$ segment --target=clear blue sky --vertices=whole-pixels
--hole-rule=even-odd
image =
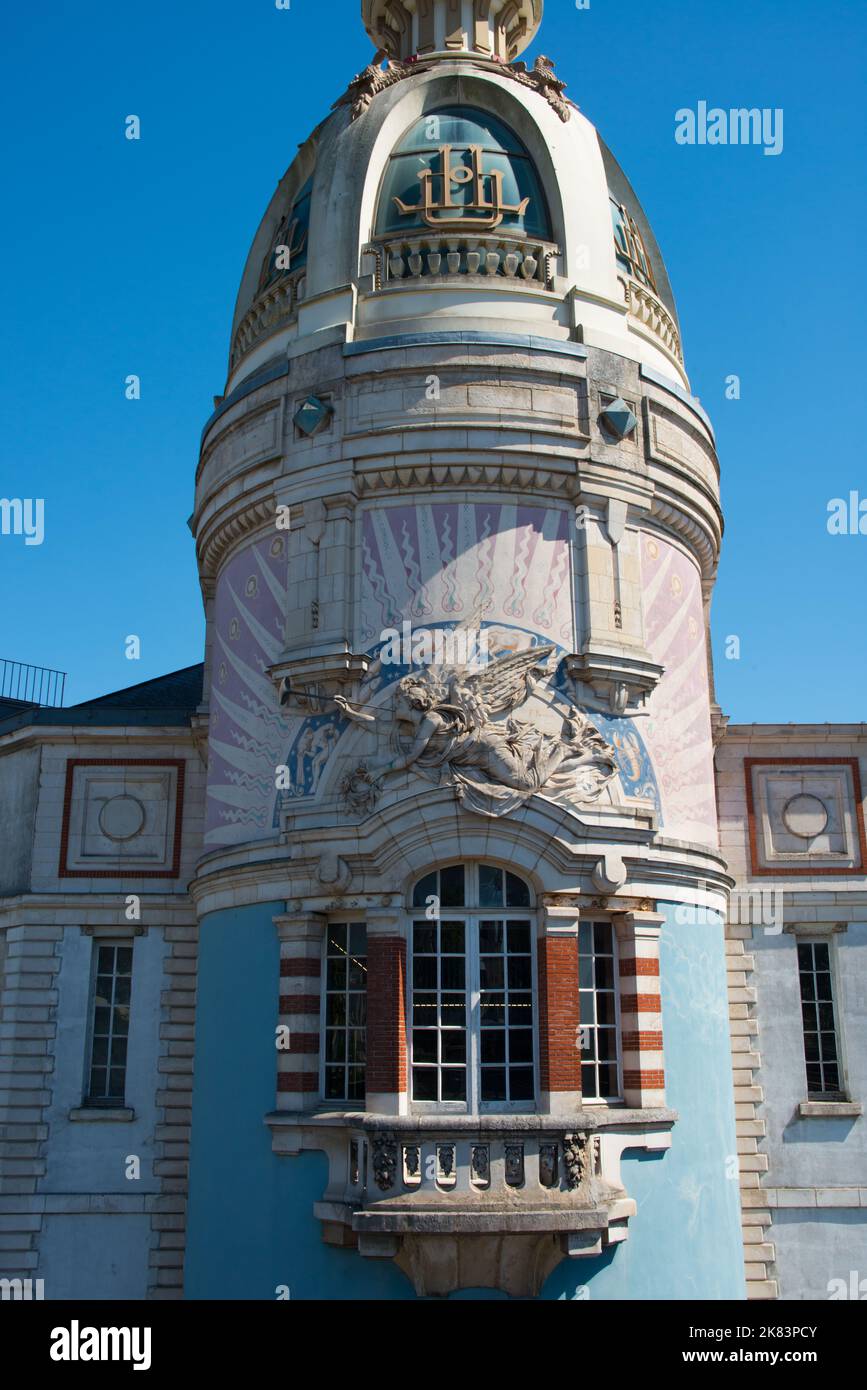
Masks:
[[[202,656],[203,627],[189,517],[199,432],[224,384],[230,315],[249,244],[276,183],[300,144],[371,54],[356,0],[294,0],[288,13],[267,0],[149,0],[148,4],[44,2],[6,12],[0,102],[4,143],[2,434],[1,496],[46,499],[46,538],[41,548],[0,536],[0,655],[69,670],[68,704],[193,663]],[[863,419],[864,82],[867,11],[862,0],[594,1],[582,12],[568,0],[547,0],[537,51],[553,56],[570,95],[600,130],[635,185],[660,241],[676,293],[693,389],[714,418],[722,464],[727,533],[713,613],[718,696],[735,721],[855,721],[867,716],[864,616],[867,537],[827,535],[827,500],[854,490],[867,499]],[[784,153],[773,159],[754,147],[684,147],[674,140],[675,110],[708,105],[784,108]],[[143,120],[139,144],[124,139],[124,118],[134,112]],[[142,638],[142,660],[126,661],[123,640],[132,632]],[[142,376],[142,401],[124,400],[124,377]],[[741,400],[725,400],[725,377],[741,377]],[[724,639],[741,638],[741,661],[725,660]]]

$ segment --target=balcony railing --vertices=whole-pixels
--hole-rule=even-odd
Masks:
[[[625,279],[621,275],[620,280],[624,290],[624,295],[630,316],[654,334],[673,358],[682,364],[683,356],[679,333],[671,315],[653,292],[631,279]]]
[[[329,1184],[314,1209],[327,1243],[356,1246],[361,1256],[392,1258],[408,1273],[419,1293],[444,1293],[460,1287],[501,1287],[527,1296],[563,1257],[594,1256],[626,1239],[637,1206],[620,1181],[620,1158],[624,1149],[664,1150],[676,1115],[667,1110],[613,1110],[595,1113],[585,1110],[568,1117],[526,1114],[388,1116],[377,1114],[275,1113],[267,1117],[276,1153],[294,1154],[306,1149],[323,1149],[329,1154]]]
[[[0,698],[41,706],[62,707],[67,673],[60,671],[6,659],[0,659]]]
[[[455,235],[432,233],[386,238],[363,247],[363,263],[372,263],[373,288],[376,292],[388,286],[420,280],[427,282],[472,277],[502,285],[503,280],[547,290],[552,290],[558,249],[554,244],[522,236],[473,233]]]

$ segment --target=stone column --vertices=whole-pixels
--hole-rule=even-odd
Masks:
[[[406,931],[402,914],[372,912],[368,915],[367,934],[367,1110],[375,1113],[402,1115],[408,1113],[406,1023],[407,991],[407,954]]]
[[[289,1048],[277,1048],[277,1109],[295,1111],[314,1107],[320,1092],[319,1070],[322,960],[326,918],[318,913],[302,913],[295,915],[282,915],[274,918],[280,944],[280,978],[278,1023],[289,1029]]]
[[[564,906],[544,906],[538,945],[539,1051],[541,1107],[545,1113],[567,1115],[579,1108],[581,1103],[581,1065],[578,978],[578,908]]]
[[[638,1108],[652,1108],[665,1106],[663,1048],[659,964],[659,941],[661,928],[666,919],[663,915],[652,911],[637,911],[616,915],[614,921],[618,944],[621,1040],[624,1098],[628,1105]]]

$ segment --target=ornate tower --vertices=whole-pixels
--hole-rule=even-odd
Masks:
[[[688,387],[672,290],[652,230],[622,169],[541,56],[530,70],[516,60],[540,26],[543,0],[362,0],[363,23],[380,51],[299,150],[263,217],[243,274],[232,330],[228,384],[203,434],[193,524],[208,622],[205,704],[209,748],[207,840],[193,889],[201,924],[187,1296],[394,1298],[475,1288],[557,1299],[590,1284],[594,1298],[742,1297],[743,1282],[721,913],[729,880],[719,853],[713,787],[708,609],[722,529],[713,428]]]

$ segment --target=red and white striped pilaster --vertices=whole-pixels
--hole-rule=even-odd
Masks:
[[[628,1105],[637,1108],[652,1108],[665,1106],[665,1086],[659,967],[661,929],[666,919],[660,913],[635,911],[617,915],[614,920],[618,944],[620,999],[621,1041],[624,1099]]]
[[[574,1113],[581,1105],[581,1058],[579,1028],[578,959],[578,908],[544,905],[538,947],[539,1053],[541,1101],[542,1110],[548,1114],[566,1115]]]
[[[275,1048],[277,1060],[277,1109],[295,1111],[313,1108],[318,1099],[320,1090],[320,1036],[322,959],[326,919],[318,913],[274,917],[280,944],[280,970],[278,1024],[289,1029],[289,1048],[278,1047],[275,1032]]]
[[[406,1021],[407,1007],[407,942],[402,915],[372,911],[367,916],[367,1041],[366,1109],[381,1114],[402,1115],[408,1113]]]

